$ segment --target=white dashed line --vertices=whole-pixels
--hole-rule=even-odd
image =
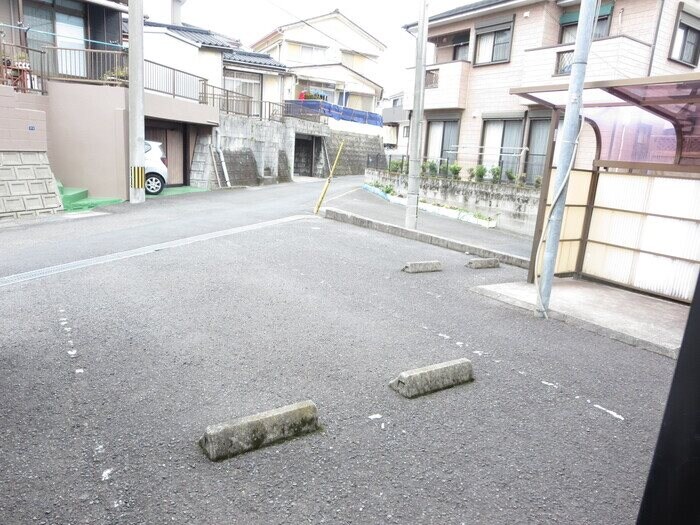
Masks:
[[[111,468],[103,471],[101,477],[102,481],[106,481],[110,479],[111,474],[113,471],[113,469]]]
[[[605,408],[595,403],[594,407],[605,412],[615,418],[624,421],[624,417],[617,413],[611,410]]]

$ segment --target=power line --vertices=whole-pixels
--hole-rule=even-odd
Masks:
[[[328,34],[311,24],[306,20],[303,19],[292,13],[286,9],[281,7],[270,0],[266,0],[269,4],[273,6],[286,13],[294,18],[298,21],[303,23],[331,40],[335,42],[344,48],[368,59],[373,62],[378,63],[378,61],[371,56],[364,53],[358,51],[346,45],[338,40],[334,37]]]

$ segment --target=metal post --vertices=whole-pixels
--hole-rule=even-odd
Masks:
[[[561,137],[561,144],[554,183],[554,195],[560,197],[553,203],[547,234],[539,292],[541,303],[538,307],[538,314],[545,317],[550,301],[552,284],[556,263],[566,198],[569,171],[580,126],[580,116],[582,105],[582,96],[588,57],[592,40],[599,0],[582,0],[579,18],[566,107]]]
[[[129,13],[129,85],[128,89],[129,107],[129,154],[130,176],[130,203],[145,203],[145,157],[144,88],[143,39],[143,0],[131,0],[128,7]]]
[[[410,149],[409,158],[409,170],[407,204],[405,220],[405,226],[409,229],[417,229],[418,217],[418,206],[420,186],[421,154],[420,155],[423,120],[426,52],[427,44],[427,0],[420,0],[420,8],[416,46],[416,62],[414,84],[414,93],[413,110],[411,115],[409,145]]]

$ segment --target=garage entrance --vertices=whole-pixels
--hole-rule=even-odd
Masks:
[[[185,127],[182,123],[163,121],[147,120],[145,130],[145,139],[149,141],[161,142],[168,169],[168,182],[167,186],[180,186],[185,185],[188,181],[188,171],[186,168],[187,164],[185,156]]]

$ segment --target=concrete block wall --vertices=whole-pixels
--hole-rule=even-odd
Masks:
[[[210,148],[211,138],[211,134],[198,134],[197,136],[189,174],[189,178],[190,186],[208,190],[219,188],[216,179],[216,173],[213,167],[213,161]],[[220,170],[220,166],[216,167]]]
[[[440,177],[421,177],[420,198],[429,203],[451,206],[485,214],[492,217],[497,217],[497,228],[531,236],[534,232],[541,190],[529,186],[519,187],[513,184],[493,184],[489,182],[477,182],[458,180]],[[405,176],[383,170],[367,169],[365,173],[365,181],[369,183],[376,181],[384,186],[389,185],[393,186],[397,192],[406,195],[408,180]]]
[[[53,214],[62,208],[61,198],[45,152],[12,152],[2,151],[0,155],[0,220],[42,215]]]
[[[345,141],[340,159],[336,168],[335,176],[363,174],[367,165],[368,154],[374,156],[379,155],[383,156],[384,151],[382,137],[375,135],[369,135],[332,130],[330,138],[327,142],[329,160],[332,166],[341,142]]]

